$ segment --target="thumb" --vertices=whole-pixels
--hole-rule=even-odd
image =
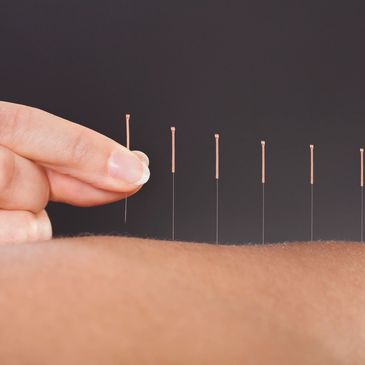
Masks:
[[[126,148],[109,138],[97,132],[35,108],[0,101],[0,144],[20,155],[34,161],[43,166],[62,174],[68,175],[101,189],[118,192],[126,192],[134,190],[148,181],[150,173],[147,164]]]

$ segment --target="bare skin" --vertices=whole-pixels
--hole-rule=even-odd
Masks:
[[[94,131],[37,109],[0,101],[0,364],[281,364],[365,364],[365,246],[354,243],[327,243],[240,247],[166,242],[116,237],[92,237],[50,240],[52,235],[51,223],[45,211],[48,201],[55,201],[81,206],[93,206],[119,200],[137,192],[149,178],[148,157],[142,152],[130,151],[116,142]]]
[[[29,242],[49,239],[52,235],[51,223],[46,213],[45,208],[49,201],[64,202],[72,205],[88,207],[117,201],[137,192],[149,178],[148,157],[140,151],[131,151],[111,139],[92,130],[38,109],[26,106],[0,101],[0,242]]]
[[[0,246],[0,357],[1,363],[106,364],[365,364],[365,246],[354,243],[318,243],[258,246],[225,246],[157,241],[116,237],[84,237],[86,238],[60,239],[45,243],[34,243]]]

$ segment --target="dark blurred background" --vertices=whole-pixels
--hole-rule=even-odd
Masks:
[[[170,126],[175,124],[177,143],[176,203],[176,239],[214,242],[215,202],[214,161],[214,132],[221,133],[220,234],[223,242],[254,242],[260,240],[260,139],[267,139],[266,235],[268,242],[309,239],[309,143],[316,144],[315,239],[359,239],[360,212],[359,171],[359,147],[365,145],[365,105],[364,101],[365,51],[365,1],[296,1],[147,1],[95,0],[51,1],[53,0],[0,1],[0,99],[36,106],[94,129],[120,142],[125,142],[124,113],[131,112],[132,148],[145,151],[150,156],[151,180],[140,193],[129,200],[128,225],[123,225],[123,203],[85,209],[51,203],[48,208],[56,235],[71,235],[85,233],[107,233],[169,238],[171,234]]]

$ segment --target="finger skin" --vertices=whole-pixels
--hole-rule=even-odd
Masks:
[[[134,194],[142,188],[141,186],[130,192],[126,193],[122,193],[112,192],[96,188],[75,178],[47,169],[46,171],[50,184],[50,201],[59,202],[82,207],[88,207],[110,203],[121,200]]]
[[[25,158],[18,155],[4,147],[0,146],[0,209],[15,210],[24,210],[37,213],[44,209],[48,202],[49,194],[49,185],[47,177],[43,168]]]
[[[55,202],[60,202],[83,207],[87,207],[110,203],[124,199],[134,194],[140,190],[141,186],[130,192],[126,193],[120,193],[112,192],[96,188],[70,176],[60,174],[52,170],[48,169],[46,170],[51,189],[50,195],[50,199]],[[148,166],[149,160],[147,156],[141,151],[133,151],[134,154],[144,163]]]
[[[0,101],[0,144],[20,155],[63,174],[69,175],[101,189],[117,192],[125,192],[134,191],[139,184],[118,178],[115,166],[108,160],[113,156],[120,156],[112,161],[118,161],[119,166],[123,163],[122,171],[129,174],[131,170],[136,176],[148,172],[135,154],[111,139],[92,130],[35,108]]]
[[[23,210],[35,213],[39,212],[45,208],[49,200],[67,203],[73,205],[85,207],[111,203],[128,197],[139,191],[141,187],[127,193],[112,192],[96,188],[89,184],[85,183],[70,176],[60,174],[51,170],[46,170],[35,163],[18,155],[4,147],[0,146],[0,209],[15,210]],[[142,161],[144,156],[139,157]]]
[[[44,210],[39,213],[35,214],[25,211],[14,211],[0,210],[0,244],[5,243],[20,243],[49,240],[52,236],[52,229],[50,221],[47,214]]]

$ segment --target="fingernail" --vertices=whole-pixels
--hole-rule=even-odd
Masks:
[[[52,238],[52,226],[47,214],[46,211],[41,211],[43,212],[39,213],[36,220],[37,224],[37,232],[38,236],[37,240],[41,240],[43,241],[48,240]]]
[[[108,164],[109,174],[113,177],[123,181],[129,184],[140,185],[144,184],[149,180],[150,172],[146,164],[140,161],[139,158],[132,153],[126,150],[118,149],[112,153],[109,159]]]
[[[139,159],[147,165],[148,168],[149,165],[149,159],[147,155],[143,152],[138,150],[133,150],[135,151],[132,151]]]

